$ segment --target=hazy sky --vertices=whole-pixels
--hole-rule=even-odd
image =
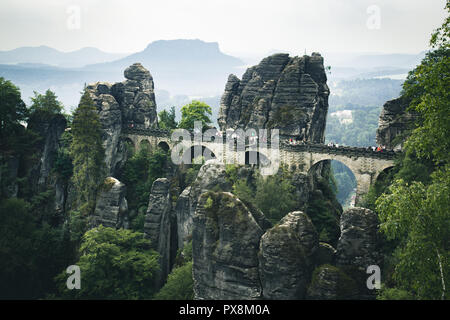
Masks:
[[[416,53],[428,48],[428,42],[431,32],[441,24],[445,15],[445,0],[255,0],[91,0],[78,1],[73,0],[0,0],[0,50],[9,50],[17,47],[47,45],[63,51],[69,51],[88,46],[96,47],[109,52],[134,52],[142,50],[152,41],[163,39],[197,39],[218,42],[222,51],[237,55],[260,55],[275,49],[301,54],[314,51],[325,52],[387,52]]]

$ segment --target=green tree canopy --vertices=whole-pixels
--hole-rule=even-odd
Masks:
[[[72,133],[71,154],[73,161],[73,173],[72,180],[76,189],[78,205],[88,204],[88,208],[92,207],[95,200],[95,196],[97,188],[103,180],[105,163],[104,162],[104,149],[102,145],[102,132],[98,113],[93,101],[86,90],[81,98],[79,105],[75,111],[71,129]]]
[[[420,119],[405,144],[406,154],[403,158],[394,183],[376,200],[376,206],[381,222],[381,229],[389,239],[395,239],[398,244],[393,254],[395,262],[393,276],[396,288],[411,293],[418,299],[449,299],[448,280],[450,273],[450,168],[449,160],[450,136],[450,95],[448,91],[450,84],[449,76],[450,70],[449,43],[449,19],[448,16],[443,25],[432,35],[430,44],[435,50],[428,53],[420,65],[410,73],[404,85],[403,94],[410,99],[410,108],[418,112]],[[447,1],[446,8],[450,14],[450,1]],[[431,179],[425,175],[431,172]]]
[[[24,126],[20,123],[26,121],[28,117],[28,111],[25,104],[22,100],[19,88],[10,81],[0,77],[0,153],[10,152],[15,153],[27,150],[24,147],[27,143]]]
[[[430,299],[449,298],[450,296],[446,288],[450,274],[450,169],[436,171],[433,175],[433,183],[428,186],[423,185],[420,181],[407,185],[402,180],[398,180],[389,187],[389,193],[383,194],[376,202],[377,208],[381,222],[381,230],[391,239],[399,240],[400,244],[395,253],[398,262],[395,267],[394,278],[400,288],[416,294],[419,299]]]
[[[176,129],[178,124],[175,120],[175,107],[172,106],[169,111],[165,110],[162,110],[162,111],[158,113],[159,119],[159,120],[158,124],[161,129],[170,130]]]
[[[450,89],[450,54],[449,33],[450,15],[449,15],[442,26],[435,31],[430,40],[430,45],[435,49],[427,53],[426,56],[419,66],[409,73],[408,77],[404,84],[403,94],[411,99],[410,108],[416,110],[420,116],[420,122],[418,127],[413,131],[406,144],[406,148],[407,152],[415,152],[419,158],[434,159],[436,163],[449,162],[450,152]],[[450,1],[447,1],[446,8],[449,14],[450,12]]]
[[[29,109],[31,114],[37,113],[41,113],[49,115],[62,113],[63,107],[62,103],[57,100],[56,94],[49,89],[44,94],[40,94],[34,90],[34,97],[31,98],[32,104]]]
[[[159,256],[157,252],[149,248],[149,243],[142,233],[129,230],[108,228],[101,226],[85,232],[79,252],[81,258],[74,264],[80,267],[81,288],[77,290],[68,290],[66,286],[66,280],[69,276],[64,270],[56,279],[59,284],[59,296],[63,298],[92,299],[150,299],[155,291],[154,278],[159,268]]]
[[[194,128],[194,122],[199,120],[202,124],[202,128],[207,128],[211,123],[210,117],[212,114],[212,110],[210,106],[203,102],[194,100],[189,104],[183,106],[181,110],[182,116],[179,126],[181,128],[190,130]]]
[[[193,300],[193,288],[192,267],[193,263],[191,261],[180,267],[174,269],[168,276],[167,282],[155,296],[154,299],[159,300]]]

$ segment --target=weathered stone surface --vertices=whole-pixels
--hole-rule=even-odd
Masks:
[[[170,183],[168,179],[164,178],[160,178],[154,181],[149,198],[149,202],[144,225],[144,236],[149,239],[151,247],[157,251],[160,255],[160,271],[157,277],[159,286],[161,287],[170,271],[176,251],[176,248],[172,247],[172,239],[176,234],[176,221],[172,211],[172,206],[170,196]]]
[[[126,69],[124,73],[126,80],[124,81],[122,90],[117,90],[116,99],[122,101],[122,108],[124,119],[124,126],[140,129],[144,129],[152,127],[157,127],[157,123],[156,104],[155,100],[153,79],[149,71],[144,68],[140,63],[135,63]]]
[[[178,247],[181,248],[188,242],[192,232],[193,217],[196,209],[199,196],[204,192],[214,189],[214,190],[229,191],[231,190],[231,186],[226,177],[225,164],[216,159],[212,159],[205,162],[205,163],[200,169],[196,179],[191,185],[184,190],[178,198],[175,211],[176,211],[178,234]]]
[[[410,104],[407,98],[400,97],[389,101],[385,103],[380,114],[376,136],[377,144],[384,146],[388,149],[401,149],[402,142],[401,139],[401,134],[408,130],[413,128],[413,124],[417,118],[417,113],[406,110]]]
[[[247,207],[236,197],[230,193],[224,192],[208,192],[202,194],[195,212],[192,241],[193,249],[193,263],[194,293],[196,299],[256,299],[261,298],[261,286],[258,273],[258,250],[260,238],[263,232]]]
[[[110,175],[115,175],[126,160],[126,151],[120,138],[123,129],[145,129],[157,127],[157,117],[153,78],[148,70],[147,70],[139,63],[135,63],[127,68],[124,72],[125,81],[113,84],[103,82],[99,82],[88,85],[86,89],[90,94],[97,107],[99,113],[103,131],[103,143],[105,150],[105,161]]]
[[[103,144],[105,151],[105,161],[107,170],[109,175],[114,175],[114,170],[116,167],[119,142],[122,128],[122,112],[119,104],[111,93],[111,84],[103,82],[98,82],[88,86],[86,88],[97,107],[103,134],[102,136]]]
[[[336,263],[339,265],[353,266],[364,272],[371,265],[381,265],[382,256],[379,247],[380,241],[378,233],[378,226],[379,222],[376,213],[366,208],[355,207],[347,210],[342,214],[340,223],[341,235],[338,241],[337,250]]]
[[[37,134],[40,138],[37,143],[36,146],[39,151],[39,161],[32,166],[29,176],[31,180],[30,183],[34,192],[40,192],[44,191],[48,188],[54,187],[54,183],[50,176],[54,163],[55,157],[60,146],[60,138],[67,126],[67,122],[64,116],[60,114],[58,114],[44,120],[40,117],[32,118],[29,120],[27,129]]]
[[[312,278],[312,280],[307,292],[307,299],[316,300],[329,300],[354,299],[358,298],[358,290],[356,282],[339,268],[327,264],[317,267],[314,271]]]
[[[126,186],[118,180],[112,177],[107,177],[98,194],[94,213],[90,218],[90,227],[93,228],[103,224],[104,227],[119,228],[128,228],[128,208],[127,201],[125,197],[126,193]]]
[[[312,56],[291,57],[287,54],[275,54],[264,59],[257,65],[246,70],[240,81],[234,74],[229,76],[221,101],[218,122],[221,129],[234,128],[241,128],[245,129],[280,128],[280,134],[299,137],[309,142],[320,143],[324,141],[325,120],[328,108],[329,89],[326,83],[326,75],[323,64],[323,58],[317,53],[313,53]]]
[[[36,160],[27,169],[27,173],[30,190],[34,195],[48,190],[54,190],[54,197],[51,204],[50,201],[46,208],[49,212],[54,210],[53,222],[60,223],[63,221],[64,209],[67,196],[67,181],[66,181],[54,173],[55,163],[59,148],[62,147],[60,139],[66,128],[67,122],[64,116],[60,114],[42,117],[41,113],[36,113],[29,118],[27,129],[38,135],[39,138],[35,146],[36,150]]]
[[[294,211],[285,216],[280,223],[267,231],[261,238],[259,253],[259,269],[264,298],[271,299],[302,299],[306,292],[312,270],[314,266],[314,256],[318,246],[318,235],[311,221],[307,215],[300,211]]]
[[[330,264],[334,264],[337,251],[330,244],[322,242],[321,242],[320,241],[319,246],[314,259],[316,265]]]

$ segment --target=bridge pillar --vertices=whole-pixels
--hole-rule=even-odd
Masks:
[[[372,178],[372,176],[368,173],[357,173],[356,172],[355,177],[357,184],[356,194],[355,205],[356,206],[360,205],[364,195],[368,193],[371,184]]]

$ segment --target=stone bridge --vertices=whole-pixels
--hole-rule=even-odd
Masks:
[[[150,148],[159,147],[166,151],[176,148],[183,150],[180,154],[180,162],[189,163],[194,157],[196,147],[206,158],[213,157],[219,159],[225,163],[250,164],[259,164],[262,172],[266,169],[266,174],[274,174],[281,163],[291,170],[308,174],[309,170],[323,161],[334,160],[341,162],[351,170],[355,177],[357,183],[356,198],[356,204],[361,200],[361,196],[367,193],[371,184],[375,182],[378,176],[382,171],[394,166],[394,158],[397,152],[384,150],[379,152],[357,147],[332,147],[321,144],[290,144],[280,137],[279,148],[273,149],[268,146],[245,145],[245,152],[239,152],[229,144],[222,141],[210,141],[213,139],[206,139],[200,143],[195,143],[191,140],[183,140],[179,142],[172,141],[169,131],[154,129],[138,130],[126,129],[122,131],[122,138],[131,143],[136,150],[147,143]]]

